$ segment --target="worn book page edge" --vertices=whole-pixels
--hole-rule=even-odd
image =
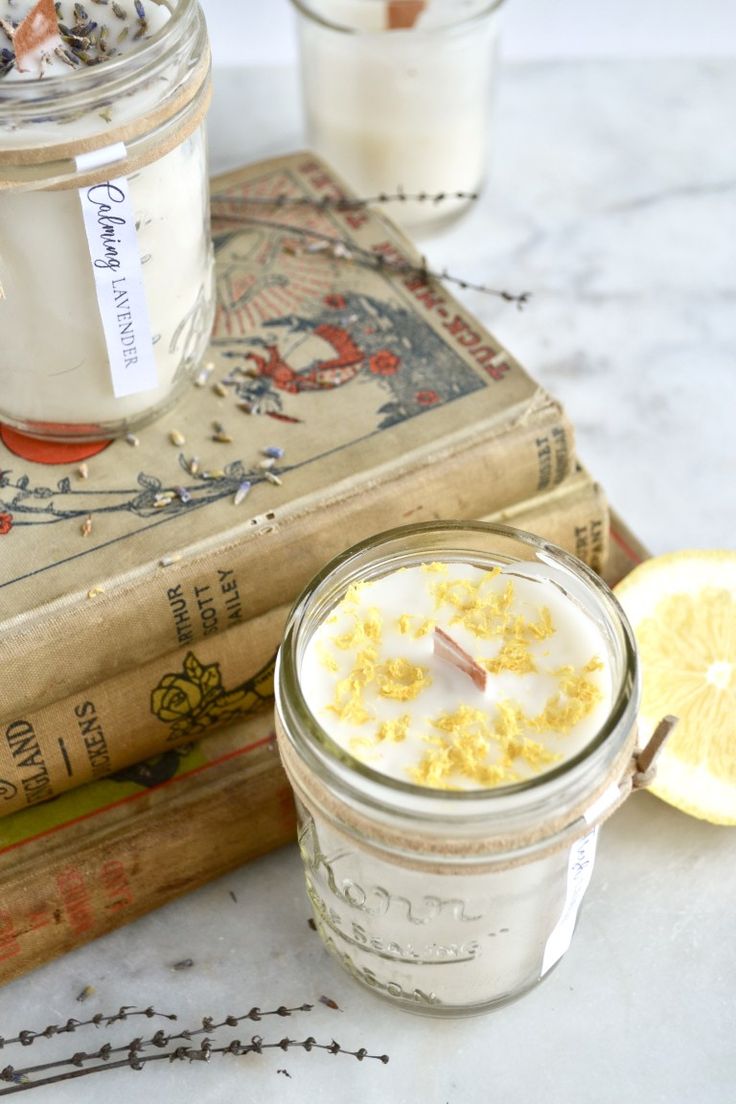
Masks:
[[[540,430],[544,428],[543,416],[556,416],[563,420],[562,406],[540,387],[519,409],[512,408],[513,416],[509,421],[509,409],[503,412],[506,417],[500,426],[495,418],[480,425],[474,424],[442,439],[441,447],[430,443],[412,450],[409,461],[390,460],[371,470],[347,477],[332,487],[329,492],[318,490],[259,516],[260,525],[253,525],[252,514],[231,528],[177,550],[177,565],[195,561],[200,557],[210,555],[215,548],[224,554],[236,544],[257,539],[264,530],[296,526],[305,515],[362,497],[376,486],[387,484],[408,474],[457,456],[471,448],[477,449],[508,434],[512,435],[517,427],[527,424],[533,418],[541,419]],[[88,588],[79,588],[39,608],[17,614],[3,624],[4,644],[12,646],[11,636],[18,640],[35,632],[40,624],[45,625],[66,610],[86,604]],[[154,574],[160,568],[157,561],[147,563],[116,576],[105,598]],[[568,433],[572,439],[572,427],[567,423]]]

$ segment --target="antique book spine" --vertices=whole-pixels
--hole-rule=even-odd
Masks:
[[[139,766],[132,781],[94,782],[41,807],[28,809],[0,821],[0,984],[13,979],[53,958],[110,931],[240,865],[294,839],[295,819],[291,794],[276,751],[270,711],[233,724],[195,745],[182,762],[191,765],[162,783],[158,779],[160,759]],[[611,585],[649,555],[647,551],[614,513],[611,522],[612,553],[605,577]]]
[[[572,553],[602,575],[606,570],[610,547],[608,502],[603,488],[579,465],[577,470],[561,484],[548,492],[489,515],[486,520],[500,522],[534,533]]]
[[[170,413],[128,440],[74,449],[31,441],[0,425],[0,715],[35,709],[253,617],[289,600],[322,563],[354,540],[388,526],[440,516],[470,518],[552,489],[574,468],[573,433],[559,405],[449,292],[445,283],[429,277],[416,250],[380,213],[350,203],[345,185],[312,154],[299,153],[227,173],[211,182],[212,233],[216,262],[216,320],[201,377]],[[177,340],[184,356],[206,315],[203,303],[183,321]]]
[[[84,807],[105,784],[95,783],[66,796],[68,820],[35,835],[34,825],[26,826],[27,837],[2,846],[10,834],[0,828],[0,876],[3,888],[0,904],[0,984],[99,936],[238,866],[294,839],[295,817],[291,792],[280,765],[268,711],[233,726],[205,742],[214,746],[210,761],[155,788],[142,790],[87,812]],[[38,818],[42,810],[36,808],[3,822],[6,827],[21,818]]]
[[[344,480],[316,498],[251,517],[224,535],[216,534],[181,553],[175,545],[145,569],[110,578],[86,577],[81,594],[69,595],[55,607],[3,634],[0,644],[0,716],[22,712],[59,697],[59,686],[69,693],[97,681],[111,671],[126,671],[173,650],[179,644],[197,644],[226,627],[256,618],[274,607],[293,600],[311,577],[333,557],[353,543],[392,526],[446,517],[469,519],[556,487],[568,475],[574,452],[572,431],[559,406],[546,399],[521,423],[485,437],[471,431],[462,447],[448,454],[446,442],[441,441],[409,467]],[[67,642],[74,641],[74,660],[70,662]]]
[[[278,645],[288,612],[288,605],[278,606],[266,613],[178,649],[32,711],[0,716],[0,816],[5,816],[73,788],[115,772],[149,756],[187,742],[258,709],[271,690],[272,658]],[[599,566],[605,550],[606,504],[600,488],[581,470],[552,494],[535,499],[505,515],[491,515],[489,520],[501,520],[538,533]]]

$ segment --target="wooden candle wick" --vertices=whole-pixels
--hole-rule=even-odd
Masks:
[[[389,0],[387,7],[387,26],[389,30],[400,29],[412,29],[420,15],[426,6],[426,0]]]
[[[452,637],[439,627],[434,628],[434,654],[441,660],[451,664],[462,673],[468,676],[479,690],[485,691],[487,683],[488,673]]]

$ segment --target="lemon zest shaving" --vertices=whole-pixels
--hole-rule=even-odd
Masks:
[[[498,674],[505,671],[520,675],[536,672],[537,668],[527,643],[522,640],[506,640],[496,656],[490,659],[478,659],[479,664],[492,674]]]
[[[451,619],[451,624],[460,623],[472,634],[482,639],[488,639],[503,635],[508,627],[511,607],[514,599],[514,583],[510,579],[501,593],[494,589],[488,592],[485,586],[500,575],[500,568],[485,573],[477,582],[465,579],[442,581],[435,584],[431,589],[437,608],[443,605],[450,605],[457,611]]]
[[[359,605],[361,593],[367,586],[367,581],[359,581],[350,584],[340,604],[340,607],[355,606]]]
[[[499,762],[490,764],[487,760],[493,744],[493,733],[487,714],[483,711],[462,704],[454,712],[441,714],[431,722],[433,727],[445,735],[425,737],[429,746],[418,764],[408,768],[409,776],[417,783],[435,788],[452,789],[458,788],[451,780],[455,776],[466,777],[484,788],[515,780],[516,776],[512,770],[510,760],[504,755]]]
[[[407,735],[409,727],[411,723],[411,715],[407,713],[400,716],[392,720],[384,721],[379,727],[376,736],[376,740],[380,742],[387,742],[396,743],[404,741]]]
[[[367,643],[380,644],[382,632],[383,621],[380,611],[375,607],[370,607],[362,617],[356,613],[352,613],[354,621],[352,629],[332,638],[335,645],[342,650],[348,650],[354,648],[359,648]]]
[[[432,680],[427,668],[413,664],[405,658],[398,657],[388,660],[376,668],[376,679],[380,696],[400,701],[407,701],[415,699],[425,688],[431,685]]]
[[[366,724],[374,716],[365,707],[362,700],[364,688],[375,679],[376,672],[376,661],[377,651],[375,647],[369,645],[357,654],[352,670],[346,677],[338,681],[335,687],[335,701],[326,707],[341,720],[358,725]]]
[[[549,731],[566,734],[582,720],[590,714],[603,697],[600,687],[588,676],[604,667],[599,658],[594,656],[588,663],[578,670],[568,665],[557,669],[554,673],[559,681],[559,691],[548,699],[540,713],[536,716],[529,719],[529,727],[534,731]]]
[[[433,631],[435,626],[435,621],[432,619],[425,619],[417,626],[413,628],[412,624],[416,619],[412,614],[402,614],[397,621],[397,626],[401,635],[410,635],[415,639],[419,639],[427,635]]]
[[[334,703],[327,706],[328,710],[336,715],[339,719],[351,724],[360,725],[364,724],[373,719],[372,715],[362,704],[359,697],[351,696],[346,702],[340,703]]]
[[[318,640],[316,646],[316,654],[321,665],[331,672],[336,673],[339,669],[339,665],[334,656],[330,653],[324,640]]]

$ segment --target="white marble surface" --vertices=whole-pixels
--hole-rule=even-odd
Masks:
[[[543,985],[519,1002],[489,1017],[449,1023],[427,1021],[394,1011],[358,987],[333,964],[308,926],[299,861],[293,848],[267,858],[0,990],[0,1034],[125,1004],[151,1003],[179,1013],[181,1022],[330,995],[342,1008],[277,1022],[269,1035],[306,1034],[392,1056],[388,1066],[321,1054],[213,1059],[212,1064],[117,1072],[37,1093],[37,1099],[59,1102],[158,1100],[163,1102],[330,1101],[448,1104],[617,1104],[621,1102],[731,1104],[736,1090],[736,833],[684,817],[648,796],[637,796],[605,827],[596,871],[571,951]],[[467,301],[548,387],[564,398],[579,428],[580,450],[631,523],[656,551],[688,545],[732,545],[736,520],[734,336],[736,160],[733,141],[736,64],[623,63],[529,65],[506,70],[497,115],[494,166],[489,192],[466,220],[423,244],[430,259],[472,279],[535,293],[524,313],[472,294]],[[263,72],[218,72],[212,130],[213,168],[293,147],[300,140],[295,85]],[[2,1060],[41,1058],[41,1044]],[[96,990],[83,1006],[73,999],[86,984]],[[171,964],[192,957],[192,969],[173,972]]]
[[[624,0],[594,4],[586,0],[508,0],[503,5],[504,55],[514,61],[582,58],[643,57],[736,57],[736,5],[730,0],[673,0]],[[276,64],[295,61],[297,50],[292,0],[237,0],[201,0],[209,26],[214,55],[218,64]]]
[[[496,107],[489,182],[483,198],[466,218],[421,243],[431,263],[482,284],[534,293],[523,312],[487,297],[468,292],[464,301],[551,391],[564,401],[577,428],[580,455],[608,489],[612,501],[654,552],[687,547],[731,547],[736,541],[736,371],[736,147],[729,137],[736,122],[736,62],[596,62],[509,65],[504,71]],[[212,170],[236,166],[246,152],[258,158],[295,148],[301,133],[297,83],[293,69],[222,70],[212,117]]]

